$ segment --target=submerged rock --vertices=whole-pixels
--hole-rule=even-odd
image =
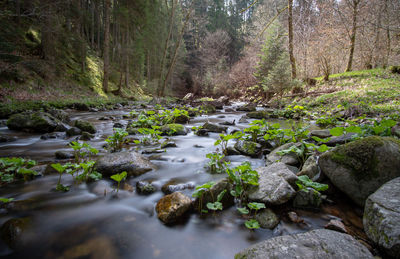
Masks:
[[[272,210],[267,208],[260,211],[255,217],[255,218],[259,223],[261,227],[261,228],[268,229],[273,229],[278,225],[280,221],[278,217]]]
[[[94,139],[94,135],[88,132],[82,132],[82,134],[80,138],[79,139],[83,141],[88,141],[92,139],[93,137]]]
[[[70,159],[74,158],[74,154],[72,152],[64,151],[56,151],[55,154],[56,159]]]
[[[97,132],[95,127],[89,122],[82,120],[77,120],[74,122],[74,126],[78,128],[83,131],[93,134],[95,134]]]
[[[66,136],[68,137],[80,135],[82,132],[79,128],[75,127],[73,127],[69,129],[66,132]]]
[[[226,132],[228,128],[229,127],[222,126],[215,124],[207,122],[203,125],[202,124],[202,129],[204,129],[210,132],[221,133]]]
[[[177,221],[190,209],[191,205],[191,199],[183,194],[179,192],[175,192],[165,196],[158,201],[156,206],[156,210],[158,218],[163,222],[168,224],[173,223]]]
[[[275,149],[269,154],[266,157],[266,164],[267,166],[273,163],[277,162],[281,162],[285,164],[293,166],[297,166],[300,162],[298,157],[295,153],[291,152],[287,154],[282,155],[278,154],[278,152],[289,149],[294,146],[298,146],[301,144],[299,143],[287,143]]]
[[[18,139],[14,136],[0,135],[0,143],[11,142],[15,141]]]
[[[48,113],[42,112],[25,112],[23,113],[15,114],[10,117],[7,122],[8,128],[14,130],[21,130],[33,132],[44,133],[49,133],[54,131],[61,123],[60,121]]]
[[[278,205],[286,203],[296,195],[296,192],[293,188],[289,183],[294,184],[298,177],[291,171],[282,163],[276,163],[267,167],[263,167],[256,169],[259,175],[259,186],[252,186],[248,192],[248,196],[249,200],[254,201],[266,203],[272,205]]]
[[[255,142],[243,140],[240,140],[236,142],[234,146],[236,150],[237,150],[242,154],[248,156],[254,157],[258,157],[260,155],[262,147],[261,145]]]
[[[12,218],[7,221],[2,225],[0,230],[2,239],[9,247],[13,249],[17,248],[20,244],[21,240],[21,236],[26,229],[28,226],[29,228],[30,222],[31,222],[29,218]]]
[[[155,192],[156,192],[156,187],[152,184],[148,182],[142,181],[140,181],[136,183],[136,189],[137,193],[147,195],[151,194]]]
[[[351,236],[334,231],[323,229],[319,229],[304,233],[292,235],[279,236],[263,241],[248,248],[235,255],[235,259],[256,258],[269,258],[284,259],[307,258],[330,259],[335,258],[339,259],[343,258],[362,259],[374,258],[368,249]]]
[[[95,165],[95,170],[102,174],[104,178],[106,177],[126,171],[129,176],[138,176],[154,169],[155,167],[148,159],[136,152],[118,152],[116,153],[110,153],[103,156],[98,159]]]
[[[171,179],[171,180],[164,184],[161,189],[163,193],[168,194],[170,194],[174,192],[181,191],[187,189],[193,189],[195,188],[195,184],[191,182],[187,183],[185,183],[179,182],[179,179]]]
[[[355,202],[360,206],[364,206],[365,200],[382,185],[393,178],[400,177],[400,141],[393,138],[372,136],[349,143],[338,147],[322,155],[319,160],[319,164],[323,173],[327,176],[336,187],[345,193]]]
[[[395,258],[398,258],[400,254],[400,221],[399,223],[400,215],[400,178],[395,178],[385,184],[374,193],[368,197],[365,206],[363,220],[364,229],[368,237],[389,255]]]

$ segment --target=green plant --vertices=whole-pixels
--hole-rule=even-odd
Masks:
[[[160,127],[158,126],[151,126],[151,128],[139,128],[138,131],[139,133],[143,135],[143,136],[140,140],[136,140],[135,143],[137,144],[150,145],[156,143],[162,138],[160,135],[163,132],[159,131]]]
[[[31,168],[37,164],[36,161],[32,160],[28,160],[21,158],[14,157],[10,158],[4,157],[0,159],[0,176],[1,182],[8,183],[14,181],[17,177],[21,176],[25,179],[23,180],[28,180],[30,176],[35,175],[37,175],[37,172],[31,169]]]
[[[213,199],[213,203],[209,202],[206,204],[207,208],[211,210],[215,213],[215,211],[224,209],[223,208],[223,204],[221,202],[223,198],[223,197],[227,191],[225,190],[223,190],[223,191],[219,193],[217,197],[217,201],[214,201],[214,197],[212,197]]]
[[[257,171],[253,170],[249,162],[245,162],[240,165],[231,169],[232,168],[227,168],[226,172],[232,185],[231,195],[238,198],[242,202],[246,201],[245,192],[246,190],[249,185],[252,185],[257,186],[258,184],[259,175],[258,175]]]
[[[91,157],[89,156],[96,155],[99,151],[95,148],[93,148],[90,144],[82,142],[74,141],[69,144],[69,145],[74,151],[75,163],[79,163],[87,156]]]
[[[306,175],[301,175],[303,176],[299,176],[297,182],[296,180],[296,184],[299,188],[299,190],[305,189],[308,187],[310,187],[317,191],[324,191],[328,189],[330,187],[326,184],[323,184],[315,182],[314,182]]]
[[[254,219],[250,219],[250,220],[245,221],[245,226],[249,229],[259,229],[260,227],[259,223],[258,221]]]
[[[116,152],[121,150],[123,145],[125,142],[125,137],[128,136],[128,131],[127,133],[124,129],[118,128],[114,128],[113,131],[114,131],[113,135],[110,136],[105,140],[108,144],[107,148],[112,152]]]
[[[128,172],[124,171],[119,174],[115,174],[111,176],[110,177],[110,178],[118,183],[117,186],[117,195],[120,188],[120,182],[126,178],[127,177],[127,173]]]
[[[248,203],[247,205],[250,209],[255,211],[254,217],[257,214],[258,210],[263,209],[267,208],[266,207],[264,203],[250,202],[252,203]]]
[[[70,164],[60,165],[62,164],[59,163],[55,164],[51,164],[51,168],[52,166],[59,174],[59,178],[57,183],[56,190],[60,191],[65,192],[69,191],[69,187],[65,186],[61,184],[61,179],[62,175],[70,166]]]
[[[8,203],[13,201],[15,199],[13,198],[6,198],[0,197],[0,202],[4,203]]]
[[[208,211],[202,209],[203,197],[204,193],[208,190],[213,186],[215,185],[215,182],[210,181],[202,185],[196,187],[194,193],[193,191],[192,197],[200,199],[199,200],[199,208],[198,208],[201,213],[207,213]]]
[[[352,137],[353,140],[370,136],[374,135],[379,136],[392,136],[391,128],[397,124],[397,122],[391,119],[384,119],[379,122],[374,120],[373,124],[366,124],[358,126],[356,125],[351,125],[347,127],[336,127],[331,129],[330,131],[331,135],[336,136],[340,136],[349,133],[355,133]]]
[[[221,154],[217,153],[209,153],[205,155],[207,156],[206,157],[211,160],[208,162],[208,166],[210,170],[211,173],[224,173],[227,167],[227,166],[231,163],[224,160],[225,156]]]
[[[222,154],[226,156],[227,155],[227,149],[229,140],[234,139],[240,139],[244,134],[240,131],[238,131],[233,134],[229,134],[225,135],[226,134],[221,134],[220,133],[219,138],[214,144],[215,146],[219,145],[221,149]]]

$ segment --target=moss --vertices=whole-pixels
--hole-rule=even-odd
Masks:
[[[383,146],[385,142],[385,139],[376,136],[372,136],[364,139],[349,143],[338,147],[331,152],[329,156],[335,162],[342,165],[351,170],[351,171],[358,181],[359,180],[371,177],[375,178],[379,176],[379,172],[376,167],[379,162],[376,157],[375,151],[377,147]]]

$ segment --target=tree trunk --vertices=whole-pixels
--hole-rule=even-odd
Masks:
[[[129,86],[129,52],[130,40],[129,23],[128,18],[127,20],[126,38],[125,55],[126,58],[125,63],[125,88],[128,88]]]
[[[104,62],[104,66],[103,85],[103,89],[105,93],[109,92],[108,82],[109,78],[109,65],[110,67],[109,61],[109,57],[110,31],[109,33],[110,25],[110,18],[111,0],[105,0],[104,13],[104,48],[103,52]]]
[[[291,66],[291,69],[292,79],[294,79],[297,77],[296,66],[296,61],[294,56],[293,37],[293,0],[288,0],[288,12],[289,10],[288,19],[288,31],[289,43],[288,41],[289,47],[289,54]]]
[[[353,6],[353,17],[351,34],[350,39],[350,48],[348,62],[346,70],[346,72],[352,71],[352,67],[354,51],[355,47],[356,36],[357,26],[358,6],[360,2],[360,0],[353,0],[352,3],[353,3],[352,8]]]

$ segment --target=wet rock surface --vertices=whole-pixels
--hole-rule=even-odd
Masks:
[[[14,130],[22,130],[32,132],[45,133],[49,133],[54,131],[61,123],[61,121],[55,118],[48,113],[42,112],[25,112],[23,113],[15,114],[10,117],[7,122],[8,128]]]
[[[267,166],[273,163],[277,162],[281,162],[285,164],[294,166],[298,165],[300,161],[296,154],[295,155],[292,151],[288,154],[280,155],[278,152],[289,149],[294,146],[298,146],[301,144],[293,143],[287,143],[275,149],[269,154],[266,157],[266,164]]]
[[[158,201],[156,206],[156,210],[158,218],[163,222],[169,224],[173,223],[177,221],[190,209],[191,205],[191,199],[183,194],[179,192],[175,192],[165,196]]]

